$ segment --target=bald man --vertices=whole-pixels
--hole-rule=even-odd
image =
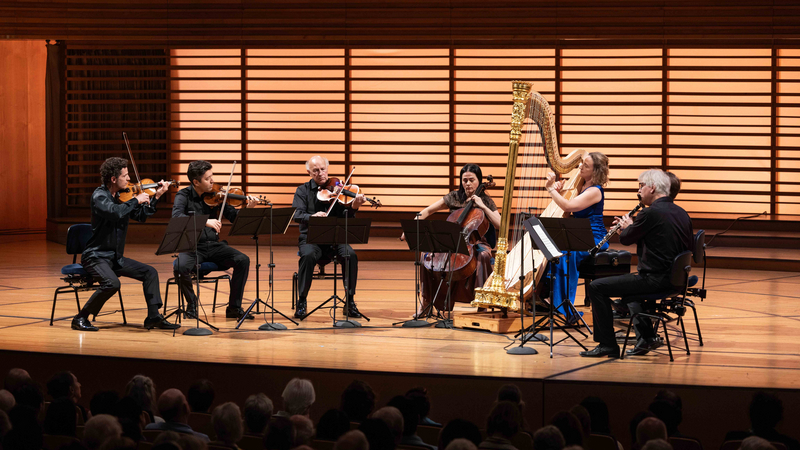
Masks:
[[[345,257],[349,257],[349,262],[344,271],[347,275],[348,285],[346,296],[345,315],[356,318],[361,317],[354,300],[358,268],[358,262],[354,250],[348,244],[339,246],[307,244],[308,222],[311,217],[326,217],[330,203],[317,200],[317,191],[328,184],[328,160],[320,156],[314,156],[306,162],[306,169],[311,179],[297,188],[293,201],[293,205],[296,209],[294,220],[300,224],[299,251],[300,256],[298,274],[299,297],[294,317],[302,319],[306,316],[307,298],[312,282],[314,268],[323,255],[331,257],[336,256],[344,265]],[[364,194],[358,194],[353,202],[346,206],[338,202],[332,209],[329,217],[354,217],[356,212],[365,201]]]
[[[190,434],[208,443],[210,438],[205,434],[193,430],[188,424],[188,420],[190,409],[187,401],[183,393],[180,390],[172,388],[165,391],[161,394],[158,400],[158,409],[165,422],[159,422],[151,423],[146,426],[146,430],[152,430],[173,431],[179,433]]]

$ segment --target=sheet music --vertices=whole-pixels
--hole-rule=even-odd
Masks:
[[[542,242],[545,244],[546,248],[551,255],[559,255],[562,253],[549,238],[542,226],[538,224],[534,224],[533,227],[534,230]]]

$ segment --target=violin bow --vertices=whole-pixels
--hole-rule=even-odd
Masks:
[[[333,200],[327,212],[326,213],[326,217],[329,215],[336,203],[339,199],[344,189],[344,186],[347,186],[349,181],[353,174],[355,169],[354,165],[350,173],[342,186],[342,189],[338,192],[337,196]]]
[[[127,135],[127,133],[123,131],[123,136],[126,147],[129,154],[130,159],[136,178],[137,183],[140,189],[143,193],[143,189],[141,189],[141,183],[136,164],[135,163]]]
[[[228,193],[230,191],[230,187],[233,174],[234,174],[235,168],[237,161],[234,161],[233,164],[231,174],[230,174],[226,190],[224,196],[222,207],[220,210],[219,219],[217,219],[221,222],[223,216],[223,212],[226,204]]]

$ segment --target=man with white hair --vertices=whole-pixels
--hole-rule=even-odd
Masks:
[[[315,401],[315,391],[313,385],[310,380],[297,378],[293,378],[286,386],[282,394],[284,410],[274,414],[280,417],[288,418],[295,415],[300,415],[309,416],[310,407]]]
[[[361,194],[356,195],[353,201],[347,206],[337,202],[332,208],[329,215],[330,202],[322,202],[316,197],[319,191],[333,187],[328,174],[329,161],[325,158],[320,156],[314,156],[306,162],[306,169],[311,179],[297,188],[293,200],[292,206],[296,208],[294,220],[300,224],[298,281],[299,295],[294,317],[301,319],[305,317],[307,305],[307,297],[312,281],[314,268],[323,255],[336,256],[343,263],[348,256],[348,263],[343,273],[347,275],[347,286],[345,310],[345,315],[356,318],[362,317],[354,301],[358,267],[358,262],[355,251],[348,244],[339,246],[307,244],[308,225],[310,217],[354,217],[356,212],[365,201],[365,196]]]
[[[638,273],[603,278],[593,281],[586,290],[591,300],[594,325],[594,339],[599,345],[592,350],[581,352],[582,357],[619,357],[620,350],[615,338],[611,305],[611,297],[624,297],[628,295],[654,293],[671,289],[670,272],[674,257],[691,248],[693,231],[691,220],[685,210],[675,204],[670,196],[671,180],[665,173],[658,169],[651,169],[639,175],[639,193],[642,203],[648,207],[640,212],[634,220],[627,215],[615,219],[614,224],[620,223],[620,244],[625,245],[637,244]],[[634,323],[637,339],[637,345],[626,353],[632,355],[643,355],[661,345],[648,318],[638,318]],[[631,314],[643,311],[641,303],[628,303]]]

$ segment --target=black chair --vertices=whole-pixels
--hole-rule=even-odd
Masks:
[[[693,253],[693,260],[695,264],[702,264],[703,270],[701,288],[694,287],[700,281],[697,276],[693,275],[689,277],[688,284],[687,297],[692,297],[699,298],[701,302],[706,298],[707,292],[705,288],[706,268],[707,268],[706,257],[705,230],[699,230],[694,236],[692,249]],[[692,308],[695,320],[699,345],[703,347],[703,342],[697,314],[695,301],[690,298],[686,298],[684,303],[686,307]]]
[[[324,254],[317,262],[317,271],[314,275],[314,278],[319,279],[341,280],[342,275],[341,271],[334,276],[334,274],[325,272],[325,266],[333,261],[333,257],[329,257]],[[298,273],[294,271],[292,282],[292,299],[291,308],[293,311],[296,307],[296,304],[299,298]],[[300,256],[298,251],[298,257]]]
[[[219,280],[224,279],[230,281],[230,277],[227,273],[217,276],[209,276],[210,272],[215,272],[221,270],[217,264],[212,262],[204,262],[200,264],[200,276],[199,283],[203,284],[208,283],[215,283],[212,309],[213,314],[215,312],[218,289],[218,284]],[[167,282],[165,292],[163,310],[164,308],[164,315],[167,315],[167,305],[169,289],[170,285],[177,285],[176,277],[171,277]],[[176,257],[173,262],[173,274],[177,269],[178,259]],[[197,279],[197,275],[195,271],[192,272],[191,278],[193,285]]]
[[[670,314],[675,314],[682,319],[686,309],[684,304],[688,287],[688,281],[691,265],[692,251],[688,250],[677,255],[672,263],[670,280],[673,288],[662,292],[629,296],[622,299],[622,303],[640,302],[644,303],[644,312],[632,314],[628,327],[620,359],[623,359],[633,323],[639,316],[649,318],[655,321],[654,329],[657,335],[660,324],[663,328],[664,334],[671,362],[674,361],[671,345],[668,334],[667,323],[673,319]],[[679,320],[684,341],[687,355],[690,353],[683,320]]]
[[[92,229],[91,224],[76,224],[69,227],[67,235],[66,253],[73,256],[73,263],[62,267],[61,272],[65,276],[61,279],[69,285],[58,287],[55,291],[52,311],[51,314],[50,326],[52,326],[54,321],[54,315],[58,296],[63,293],[73,292],[75,296],[78,313],[81,309],[78,292],[87,291],[93,291],[97,290],[99,286],[95,286],[93,282],[93,277],[85,269],[82,265],[77,262],[77,258],[85,249],[88,241],[92,235]],[[123,324],[127,324],[122,298],[120,289],[118,292],[123,320]],[[92,319],[96,319],[96,314]]]

